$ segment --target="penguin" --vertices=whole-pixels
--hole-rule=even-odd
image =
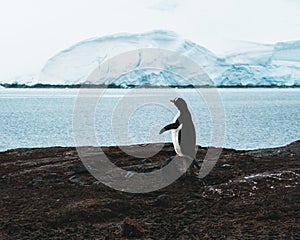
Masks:
[[[193,159],[193,164],[191,164],[199,169],[200,168],[195,159],[197,149],[196,146],[196,133],[193,121],[190,112],[184,99],[178,97],[173,100],[170,100],[179,110],[177,114],[174,119],[174,122],[166,126],[160,130],[159,134],[161,134],[168,130],[172,130],[172,140],[175,151],[177,155],[183,157],[187,157]]]

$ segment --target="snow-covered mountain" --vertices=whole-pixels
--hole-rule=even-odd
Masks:
[[[90,73],[106,60],[125,52],[142,48],[159,48],[173,51],[188,57],[199,65],[208,75],[212,80],[211,85],[220,86],[300,86],[300,41],[279,43],[275,44],[263,44],[244,42],[234,51],[228,52],[222,58],[207,49],[189,40],[183,39],[173,32],[167,31],[153,31],[141,34],[118,34],[97,38],[90,39],[79,43],[67,49],[62,51],[47,61],[41,72],[37,81],[25,82],[32,85],[36,83],[49,84],[60,84],[67,85],[85,83]],[[183,85],[187,84],[181,78],[163,70],[169,67],[167,61],[160,71],[140,70],[140,69],[121,76],[115,79],[114,84],[124,87],[131,85],[152,85],[156,86]],[[208,85],[199,79],[198,85]],[[109,84],[106,82],[98,82],[98,84]]]
[[[222,61],[217,56],[207,49],[187,40],[181,38],[176,34],[172,32],[162,31],[155,31],[142,34],[120,34],[93,39],[81,42],[59,53],[48,61],[42,70],[40,76],[40,83],[67,84],[76,84],[85,82],[90,73],[105,61],[125,52],[143,48],[160,48],[176,52],[188,57],[197,63],[211,76],[216,77],[224,71],[224,67],[222,67]],[[129,73],[127,76],[122,76],[113,82],[117,85],[153,85],[157,86],[180,85],[184,84],[179,79],[168,73],[162,70],[169,68],[167,61],[160,72],[152,72],[140,70]],[[95,82],[98,84],[108,84],[105,82]],[[199,85],[207,85],[207,82],[203,83],[199,82]]]

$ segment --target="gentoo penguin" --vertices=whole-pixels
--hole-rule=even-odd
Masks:
[[[185,101],[181,98],[176,98],[173,100],[169,100],[177,107],[179,111],[174,119],[174,123],[169,124],[160,130],[160,134],[168,130],[172,130],[172,140],[174,147],[176,154],[183,157],[186,156],[193,160],[193,165],[200,168],[195,160],[196,150],[196,134],[195,129],[190,112]]]

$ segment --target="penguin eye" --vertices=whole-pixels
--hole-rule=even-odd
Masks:
[[[175,103],[178,99],[178,98],[177,96],[174,100]]]

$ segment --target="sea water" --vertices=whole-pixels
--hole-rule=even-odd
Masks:
[[[193,118],[197,134],[197,144],[204,146],[213,145],[212,136],[214,121],[219,120],[213,118],[212,113],[215,103],[210,101],[216,101],[223,109],[217,110],[224,113],[221,123],[224,124],[224,130],[216,134],[224,135],[223,147],[238,149],[252,149],[272,147],[284,145],[300,138],[300,89],[273,89],[253,88],[229,89],[215,89],[213,93],[218,95],[215,100],[206,99],[199,90],[191,89],[176,89],[171,95],[183,97],[187,102]],[[73,122],[74,118],[74,110],[80,89],[0,89],[0,151],[16,148],[30,147],[75,146]],[[161,137],[158,133],[160,128],[172,122],[177,110],[173,104],[169,102],[169,89],[142,89],[134,90],[136,94],[131,94],[132,90],[128,89],[108,89],[98,98],[98,103],[93,112],[94,134],[97,140],[97,145],[106,146],[124,144],[147,143],[161,141]],[[130,112],[131,105],[138,102],[143,102],[140,107]],[[162,141],[171,142],[171,133],[165,133]],[[118,133],[128,132],[128,138],[119,140]],[[79,115],[84,116],[88,107],[79,111]],[[154,98],[165,105],[151,103]],[[90,89],[91,96],[98,90]],[[87,145],[91,143],[87,139]]]

